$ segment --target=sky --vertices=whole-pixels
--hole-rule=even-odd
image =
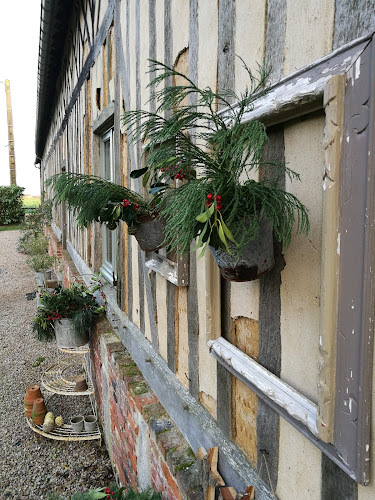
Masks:
[[[24,194],[40,195],[39,178],[39,170],[34,167],[35,155],[35,146],[36,101],[39,35],[41,0],[14,0],[7,2],[2,2],[0,21],[0,143],[0,185],[10,185],[8,138],[5,86],[3,82],[8,79],[10,83],[13,119],[13,127],[17,185],[25,188]]]

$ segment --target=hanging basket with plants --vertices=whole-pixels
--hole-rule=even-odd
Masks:
[[[151,192],[163,193],[163,203],[160,213],[166,220],[165,245],[179,254],[189,251],[193,241],[197,238],[196,249],[201,249],[201,257],[209,247],[225,278],[237,281],[246,281],[258,278],[273,267],[273,233],[276,239],[288,247],[293,231],[307,235],[309,228],[308,211],[297,197],[279,187],[279,180],[287,175],[292,179],[299,180],[299,175],[288,168],[282,163],[264,161],[263,151],[267,136],[265,126],[257,120],[242,124],[244,113],[252,109],[254,100],[268,92],[265,84],[270,72],[260,66],[257,78],[243,62],[250,79],[250,85],[239,95],[227,90],[218,93],[207,87],[203,89],[196,86],[188,77],[157,61],[151,61],[153,70],[157,75],[151,84],[162,87],[152,97],[156,104],[156,112],[140,110],[126,112],[123,116],[123,122],[131,132],[134,141],[143,140],[147,145],[144,152],[145,167],[133,172],[133,176],[143,176],[143,184],[149,183]],[[265,168],[274,170],[273,180],[255,180]],[[189,181],[170,190],[170,177]],[[176,86],[163,86],[171,77],[184,83]],[[184,104],[189,96],[192,104]],[[223,111],[218,114],[216,110],[224,107]]]
[[[134,235],[143,250],[149,251],[162,247],[164,240],[164,227],[165,223],[159,215],[160,196],[155,195],[147,202],[142,196],[130,189],[116,184],[96,176],[72,173],[62,173],[51,177],[47,180],[47,184],[52,186],[55,194],[54,199],[55,203],[65,202],[77,217],[77,225],[86,227],[93,222],[104,224],[111,230],[115,230],[121,220],[127,224],[129,233]]]
[[[50,341],[56,338],[58,347],[63,347],[65,348],[83,346],[88,342],[90,330],[94,322],[98,315],[105,312],[105,303],[101,305],[98,304],[94,295],[101,287],[99,282],[90,290],[85,284],[76,282],[68,288],[57,287],[53,292],[45,292],[40,294],[37,312],[33,320],[33,330],[39,340],[46,341]]]

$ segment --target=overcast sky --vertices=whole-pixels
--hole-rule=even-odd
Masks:
[[[37,82],[38,53],[41,0],[14,0],[2,3],[0,21],[0,81],[4,82],[7,78],[10,82],[13,117],[14,140],[17,184],[25,188],[25,194],[39,194],[39,171],[34,167],[35,153],[36,92]],[[9,160],[5,86],[0,82],[0,185],[9,185],[10,181],[9,172]]]

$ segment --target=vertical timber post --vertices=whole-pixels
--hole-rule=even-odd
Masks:
[[[10,180],[10,185],[16,185],[16,172],[15,161],[14,146],[13,127],[12,112],[11,99],[10,88],[10,84],[9,80],[5,80],[6,103],[7,111],[8,133],[9,158]]]

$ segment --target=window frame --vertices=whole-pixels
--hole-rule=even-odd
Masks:
[[[210,354],[231,373],[249,387],[268,405],[306,437],[358,483],[365,485],[369,482],[370,460],[369,450],[372,394],[373,328],[372,316],[375,292],[374,274],[375,232],[373,225],[365,223],[375,219],[375,185],[372,161],[375,151],[373,123],[375,118],[375,92],[371,70],[374,66],[375,52],[373,37],[369,35],[352,42],[293,74],[273,86],[268,94],[254,103],[254,108],[245,115],[243,123],[257,118],[268,126],[278,124],[299,116],[323,109],[326,114],[326,158],[335,162],[336,198],[324,191],[324,181],[331,181],[330,163],[327,162],[323,185],[323,222],[327,219],[334,236],[322,243],[322,263],[334,253],[334,271],[328,281],[322,265],[322,302],[329,305],[321,316],[320,327],[320,346],[322,361],[319,378],[321,388],[318,405],[311,401],[221,337],[208,342]],[[353,159],[356,159],[356,185],[361,184],[362,190],[353,187],[349,204],[344,193],[351,181]],[[352,229],[351,220],[359,221],[360,234]],[[336,122],[341,113],[343,122],[341,130]],[[353,259],[354,252],[358,250],[363,259]],[[336,95],[329,94],[336,85]],[[332,206],[337,213],[332,218]],[[363,149],[364,134],[367,147]],[[356,293],[351,290],[355,281]],[[328,105],[335,98],[334,106]],[[349,274],[347,263],[351,262]],[[347,382],[349,372],[352,380]]]
[[[105,279],[112,284],[117,280],[117,268],[116,264],[117,260],[117,229],[113,230],[109,230],[106,225],[102,225],[101,229],[102,241],[102,261],[100,270]],[[100,136],[100,162],[101,176],[109,181],[114,182],[115,175],[114,154],[114,127],[112,127]],[[109,142],[109,169],[106,163],[105,145]],[[108,254],[108,243],[111,242],[111,256],[109,261]],[[109,176],[105,174],[109,170]]]

